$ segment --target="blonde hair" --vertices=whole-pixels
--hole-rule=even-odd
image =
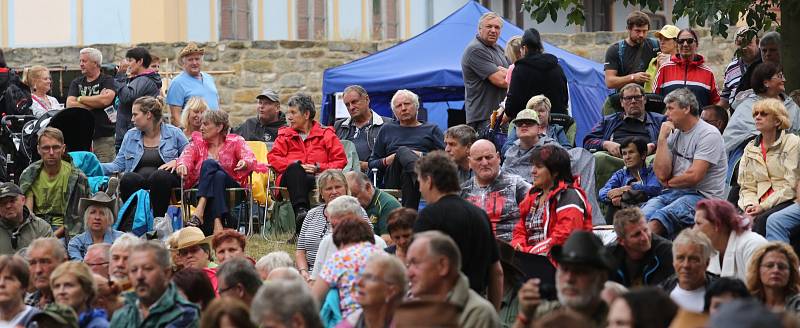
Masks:
[[[521,44],[522,36],[518,35],[511,38],[507,43],[505,49],[505,54],[506,56],[512,64],[518,60],[521,56]]]
[[[50,276],[50,285],[52,290],[54,286],[56,279],[60,278],[67,274],[71,274],[75,276],[84,293],[87,297],[86,302],[87,307],[91,308],[91,305],[97,293],[97,287],[90,269],[84,262],[68,261],[57,266]]]
[[[190,126],[188,123],[189,119],[189,113],[195,110],[201,110],[201,114],[210,108],[202,97],[191,97],[184,106],[181,116],[181,124],[187,131],[189,135],[192,131],[189,130]]]
[[[539,94],[541,95],[532,96],[534,97],[530,98],[526,104],[526,109],[534,109],[534,110],[540,107],[540,106],[545,108],[548,112],[550,112],[552,105],[551,106],[551,101],[546,96]]]
[[[36,65],[29,68],[23,70],[22,82],[28,86],[32,89],[34,88],[33,83],[38,79],[43,78],[44,73],[49,73],[49,70],[45,67],[40,65]]]
[[[789,118],[786,108],[782,102],[776,99],[772,98],[766,98],[758,101],[753,104],[752,112],[754,117],[758,112],[762,112],[773,115],[779,123],[779,129],[785,130],[789,128],[793,124]]]
[[[332,181],[341,182],[344,186],[346,195],[350,195],[349,187],[345,176],[341,169],[329,169],[324,171],[317,176],[318,196],[318,202],[324,203],[322,196],[322,190],[326,188],[328,184]]]
[[[762,261],[766,254],[773,251],[783,254],[787,258],[789,274],[789,280],[787,285],[784,290],[787,295],[794,295],[800,292],[800,274],[798,267],[800,265],[798,257],[791,246],[782,242],[770,242],[755,250],[751,257],[747,267],[746,278],[747,287],[751,295],[761,301],[765,301],[764,287],[760,277],[760,269]]]
[[[115,219],[112,211],[109,207],[101,205],[94,204],[87,207],[83,214],[83,218],[84,226],[87,230],[89,225],[88,222],[90,211],[90,209],[95,208],[100,209],[103,214],[106,218],[109,224],[109,230],[114,223]]]

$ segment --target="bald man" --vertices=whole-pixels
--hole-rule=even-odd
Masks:
[[[531,185],[518,175],[502,172],[500,168],[500,156],[494,144],[488,140],[482,139],[473,143],[469,151],[469,164],[474,176],[462,185],[462,197],[485,211],[489,217],[492,228],[496,238],[506,241],[511,241],[513,228],[519,217],[519,205],[523,200],[531,187]]]

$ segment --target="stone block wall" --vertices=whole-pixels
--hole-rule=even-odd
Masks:
[[[206,49],[204,71],[230,71],[215,76],[221,100],[221,107],[230,113],[232,122],[236,125],[255,114],[255,97],[263,87],[272,87],[279,91],[283,104],[294,92],[310,93],[319,107],[321,99],[322,74],[325,69],[346,63],[392,46],[396,41],[363,42],[345,41],[223,41],[199,44]],[[625,32],[597,32],[570,34],[542,34],[545,41],[579,55],[602,63],[608,46],[625,37]],[[70,69],[78,69],[79,47],[55,47],[51,48],[26,48],[4,49],[9,66],[16,68],[34,65],[44,65],[50,67],[65,66]],[[698,30],[700,38],[699,53],[704,55],[708,64],[713,68],[719,84],[725,67],[732,57],[735,49],[730,37],[726,40],[719,37],[711,38],[709,30]],[[174,60],[186,42],[141,44],[162,59],[161,72],[179,72],[180,68]],[[104,54],[104,63],[119,62],[131,46],[119,44],[93,45]]]

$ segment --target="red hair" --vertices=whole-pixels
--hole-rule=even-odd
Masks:
[[[212,248],[216,250],[217,247],[223,243],[231,239],[237,240],[242,250],[246,249],[245,248],[246,242],[245,236],[237,231],[232,229],[224,229],[214,235],[212,241]]]
[[[750,220],[738,214],[736,208],[729,202],[725,200],[715,199],[705,199],[698,202],[696,206],[696,210],[701,210],[705,211],[707,220],[716,227],[724,227],[739,234],[743,232],[749,228]]]

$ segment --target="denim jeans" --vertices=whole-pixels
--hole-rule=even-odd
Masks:
[[[786,243],[790,243],[790,236],[793,231],[800,226],[800,205],[795,203],[779,211],[774,213],[767,218],[766,231],[766,239],[769,241],[781,241]]]
[[[648,221],[657,220],[663,225],[666,230],[668,237],[672,238],[684,228],[692,226],[694,222],[695,207],[698,201],[704,198],[699,192],[693,190],[677,189],[671,189],[666,191],[662,194],[651,199],[642,206],[642,211]]]

